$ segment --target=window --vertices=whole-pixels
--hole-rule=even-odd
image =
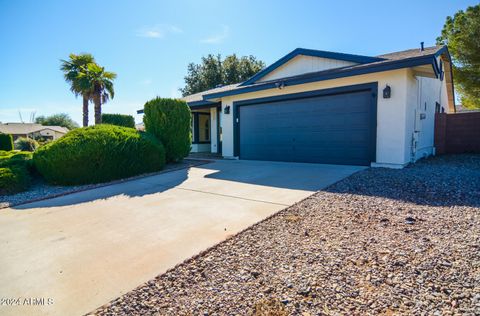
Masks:
[[[210,115],[203,114],[199,114],[198,117],[199,125],[198,123],[199,131],[199,142],[209,142],[210,140]]]
[[[193,121],[193,142],[196,143],[210,143],[210,124],[211,126],[210,118],[210,114],[208,113],[198,112],[194,112]]]
[[[205,138],[208,142],[210,140],[209,131],[210,133],[209,119],[205,121]]]

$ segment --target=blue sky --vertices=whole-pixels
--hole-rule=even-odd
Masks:
[[[211,53],[246,55],[254,55],[269,64],[295,48],[300,47],[368,55],[373,55],[417,47],[422,40],[427,46],[434,45],[447,15],[453,15],[456,11],[478,3],[478,1],[306,1],[255,0],[229,1],[141,1],[48,1],[0,0],[0,59],[3,63],[0,72],[0,122],[19,121],[19,111],[26,122],[34,111],[36,116],[64,112],[70,114],[77,122],[81,123],[81,99],[76,99],[65,82],[59,69],[59,60],[67,58],[70,53],[90,52],[99,63],[119,75],[115,83],[116,97],[103,106],[103,112],[133,114],[148,100],[156,96],[179,97],[178,88],[182,87],[188,63],[199,62],[202,56]],[[136,121],[142,118],[136,114]]]

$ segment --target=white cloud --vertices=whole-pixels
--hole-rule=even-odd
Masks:
[[[182,33],[183,31],[182,29],[176,26],[172,25],[171,25],[159,24],[161,25],[157,25],[149,27],[144,27],[136,31],[136,36],[140,37],[151,38],[163,38],[167,36],[169,34],[178,33]]]
[[[216,44],[221,42],[226,39],[229,35],[229,31],[230,31],[229,27],[226,25],[222,25],[222,29],[221,32],[218,33],[210,36],[206,38],[200,40],[201,43],[210,44]]]

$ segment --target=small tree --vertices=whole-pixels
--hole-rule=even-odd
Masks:
[[[463,106],[469,108],[480,108],[480,11],[480,5],[468,7],[466,11],[460,10],[453,17],[449,16],[447,18],[441,34],[437,39],[437,44],[442,45],[448,45],[452,58],[454,62],[452,66],[456,87],[461,96],[461,101]]]
[[[101,106],[109,100],[114,98],[114,92],[113,81],[117,76],[115,73],[107,71],[102,67],[95,63],[90,63],[78,74],[79,86],[87,91],[91,91],[91,95],[94,103],[95,124],[102,124],[101,111]]]
[[[191,63],[188,65],[187,74],[185,77],[185,87],[180,90],[183,96],[200,92],[217,87],[219,85],[235,84],[244,81],[248,79],[265,67],[265,63],[252,56],[245,56],[238,58],[235,54],[228,56],[222,61],[221,55],[212,55],[210,54],[203,58],[200,64]]]
[[[61,60],[61,65],[60,69],[64,74],[64,80],[70,84],[70,89],[76,96],[81,95],[83,100],[83,125],[84,127],[88,126],[88,114],[89,110],[88,108],[89,102],[92,97],[92,92],[89,86],[85,84],[81,85],[79,74],[86,69],[86,66],[90,63],[95,63],[94,57],[90,54],[78,54],[80,55],[72,54],[69,55],[69,60]]]
[[[162,142],[165,148],[167,162],[175,162],[181,160],[189,154],[191,146],[191,112],[186,102],[179,100],[158,97],[147,102],[144,107],[144,122],[146,131],[152,134]]]
[[[58,113],[60,114],[56,114],[49,116],[40,116],[35,119],[35,123],[40,124],[46,126],[61,126],[69,129],[70,130],[74,129],[79,127],[79,126],[68,114],[64,113]]]
[[[39,146],[38,142],[36,140],[28,138],[20,137],[22,138],[17,139],[14,143],[15,148],[18,150],[24,151],[28,151],[32,152],[36,150]]]
[[[0,150],[6,151],[10,151],[14,149],[13,139],[12,135],[8,134],[0,133]]]

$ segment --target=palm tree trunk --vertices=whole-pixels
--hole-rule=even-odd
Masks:
[[[94,103],[95,121],[95,125],[100,124],[102,123],[101,112],[101,97],[99,94],[95,94],[94,99]]]
[[[89,112],[88,105],[89,101],[88,97],[84,95],[83,98],[83,127],[89,126],[88,125],[88,124],[89,116],[88,118]]]

